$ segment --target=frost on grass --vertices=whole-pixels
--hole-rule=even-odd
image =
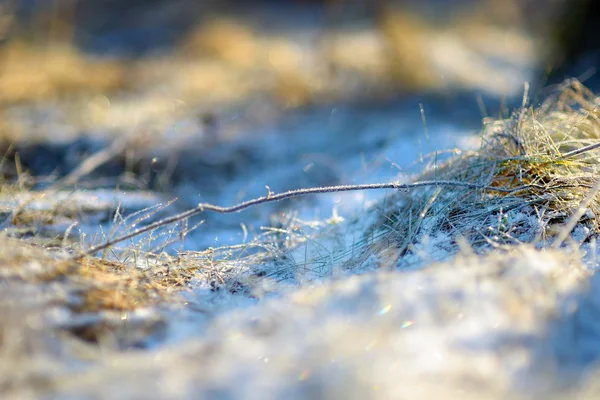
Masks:
[[[513,244],[537,242],[541,247],[552,242],[565,223],[590,194],[591,200],[579,221],[579,232],[585,237],[598,233],[600,198],[596,193],[591,193],[599,177],[599,156],[593,146],[600,138],[599,99],[577,82],[570,82],[568,86],[554,94],[539,107],[524,107],[506,119],[485,121],[480,149],[463,155],[425,173],[419,180],[446,179],[512,188],[526,186],[523,190],[509,194],[485,192],[461,188],[434,188],[406,193],[399,192],[383,200],[375,210],[382,215],[368,232],[373,237],[379,237],[388,244],[383,248],[396,247],[398,263],[406,265],[419,258],[419,253],[455,253],[460,242],[467,244],[478,251]]]
[[[576,82],[571,82],[538,107],[524,107],[507,119],[486,122],[480,149],[433,167],[414,180],[448,180],[519,189],[511,194],[455,187],[430,187],[386,196],[354,219],[308,222],[292,219],[252,241],[237,246],[168,255],[141,253],[141,241],[109,249],[106,260],[92,257],[69,261],[37,244],[3,238],[0,248],[0,272],[10,288],[1,299],[0,310],[8,315],[28,315],[22,324],[12,323],[15,317],[6,318],[0,349],[5,356],[3,389],[20,396],[127,398],[223,398],[314,397],[407,398],[447,397],[451,392],[478,398],[531,397],[566,393],[593,371],[598,361],[598,280],[584,267],[577,246],[585,241],[593,258],[595,238],[599,227],[597,186],[598,160],[594,146],[600,138],[599,100]],[[175,343],[141,352],[123,352],[118,350],[144,345],[182,320],[173,306],[174,293],[189,288],[187,308],[198,307],[192,318],[203,320]],[[585,392],[592,396],[597,390],[590,380]],[[558,240],[571,231],[571,221],[576,221],[571,239]],[[11,360],[19,361],[20,369],[10,369]]]
[[[505,119],[484,121],[480,148],[458,156],[440,165],[434,165],[414,180],[445,180],[475,183],[483,186],[522,189],[511,193],[502,193],[450,186],[422,188],[408,192],[400,191],[387,196],[354,220],[331,227],[323,234],[302,241],[292,253],[298,271],[319,271],[312,276],[331,276],[336,270],[354,273],[385,267],[420,267],[432,262],[444,260],[457,253],[461,245],[483,252],[507,245],[534,243],[539,247],[558,243],[557,236],[563,234],[565,224],[577,211],[582,213],[576,220],[577,242],[582,243],[598,232],[600,199],[594,188],[599,176],[598,150],[594,146],[600,138],[600,115],[598,98],[576,81],[569,81],[559,88],[540,106],[521,108]],[[292,225],[289,232],[296,232]]]

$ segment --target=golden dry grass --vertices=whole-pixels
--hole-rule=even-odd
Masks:
[[[443,25],[422,15],[388,7],[381,10],[365,27],[358,29],[323,25],[313,27],[323,31],[309,44],[299,45],[295,36],[280,36],[263,32],[241,18],[215,17],[199,25],[180,41],[178,48],[166,52],[167,62],[163,56],[144,57],[137,62],[102,59],[79,51],[71,40],[73,22],[68,20],[47,23],[47,33],[40,27],[23,26],[22,30],[31,29],[37,33],[9,38],[0,50],[0,102],[5,105],[79,96],[109,95],[119,92],[144,89],[159,85],[174,97],[193,104],[198,102],[197,97],[209,97],[218,104],[236,102],[267,94],[277,101],[290,106],[299,106],[308,103],[352,98],[366,93],[376,97],[400,91],[429,91],[452,86],[478,87],[496,91],[502,89],[487,73],[494,70],[484,58],[491,55],[516,63],[535,63],[532,36],[517,23],[510,34],[498,34],[500,27],[490,17],[488,10],[495,2],[486,2],[479,12],[459,12],[455,17],[460,23],[455,26]],[[448,58],[442,61],[436,59],[441,37],[446,37],[464,53],[472,54],[470,67]],[[490,83],[489,89],[485,87],[485,80],[472,78],[486,74]],[[72,19],[72,9],[67,16]]]
[[[77,262],[67,261],[60,254],[39,246],[36,239],[14,239],[3,237],[0,253],[0,274],[7,283],[13,280],[32,284],[59,283],[82,300],[72,307],[75,312],[96,312],[104,310],[119,311],[128,311],[175,299],[173,293],[187,288],[190,280],[193,276],[193,269],[185,269],[171,264],[167,267],[160,266],[147,270],[124,264],[95,258],[86,258]]]
[[[523,241],[548,243],[560,233],[563,239],[568,232],[561,232],[569,219],[583,227],[588,237],[598,233],[600,225],[600,196],[596,190],[600,172],[598,150],[593,146],[600,142],[600,114],[598,97],[577,81],[570,81],[554,93],[540,107],[524,107],[506,119],[486,120],[480,149],[459,156],[441,165],[437,165],[431,159],[431,168],[420,178],[427,180],[453,180],[507,188],[525,188],[513,193],[485,193],[457,188],[424,190],[411,195],[397,194],[383,204],[383,218],[372,230],[382,233],[385,241],[398,247],[400,255],[405,254],[417,238],[442,232],[478,248],[519,243]]]
[[[0,103],[5,104],[32,102],[43,100],[64,98],[68,96],[88,96],[98,94],[109,94],[121,88],[126,84],[125,71],[122,64],[116,61],[103,60],[84,55],[73,46],[67,43],[59,43],[41,46],[20,41],[11,41],[0,49]]]

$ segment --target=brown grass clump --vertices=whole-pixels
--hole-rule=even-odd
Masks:
[[[485,121],[481,148],[452,160],[440,166],[435,165],[421,178],[425,180],[453,180],[506,188],[524,188],[514,193],[496,193],[457,188],[444,189],[438,188],[417,192],[410,196],[402,194],[396,196],[397,201],[386,199],[383,221],[374,229],[390,241],[390,232],[395,243],[401,247],[400,255],[406,253],[418,238],[441,233],[463,238],[473,246],[497,245],[524,242],[544,241],[554,238],[559,233],[563,241],[578,222],[586,238],[600,230],[600,198],[597,184],[600,174],[596,145],[600,143],[600,100],[577,81],[571,81],[538,107],[524,107],[507,119]],[[563,227],[567,221],[571,222],[568,228]]]
[[[252,68],[256,66],[259,49],[259,44],[255,35],[250,28],[246,26],[239,21],[234,21],[222,18],[209,21],[206,25],[202,25],[189,35],[184,42],[181,49],[187,56],[192,55],[214,58],[238,66],[245,69]]]
[[[72,45],[64,43],[54,43],[50,45],[34,45],[21,41],[11,41],[2,47],[0,51],[0,67],[3,71],[0,75],[0,103],[7,104],[27,102],[64,97],[65,95],[104,94],[120,89],[125,83],[125,70],[119,62],[97,59],[83,55]]]
[[[191,32],[181,43],[179,51],[188,64],[192,60],[196,68],[183,68],[185,75],[183,80],[190,97],[203,93],[221,98],[220,94],[226,89],[230,92],[237,93],[237,97],[230,95],[226,97],[231,101],[267,93],[288,106],[298,106],[312,102],[316,95],[324,95],[319,90],[322,78],[319,74],[323,60],[319,60],[316,54],[318,48],[302,48],[289,38],[281,38],[270,35],[260,34],[242,20],[218,18],[200,26]]]
[[[124,329],[123,324],[118,322],[123,315],[160,304],[174,303],[180,298],[177,293],[187,288],[194,274],[195,268],[187,269],[173,263],[159,264],[152,268],[143,269],[121,263],[94,258],[87,258],[74,262],[52,252],[49,247],[45,249],[34,243],[38,239],[14,239],[3,237],[0,246],[0,280],[13,291],[31,290],[44,300],[44,304],[39,304],[40,309],[61,307],[70,311],[77,321],[77,315],[90,319],[87,323],[68,323],[65,328],[83,339],[95,342]]]

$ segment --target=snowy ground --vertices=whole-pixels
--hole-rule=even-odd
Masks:
[[[427,398],[453,396],[472,398],[543,398],[579,395],[594,398],[593,373],[599,350],[597,280],[592,274],[597,260],[595,242],[581,243],[587,234],[576,231],[567,248],[559,251],[523,245],[481,256],[445,236],[420,236],[406,256],[389,255],[369,245],[367,232],[399,198],[387,192],[336,194],[261,206],[229,217],[212,215],[185,239],[184,250],[195,251],[226,244],[252,243],[253,233],[274,224],[270,214],[279,214],[281,235],[296,235],[297,248],[282,250],[254,265],[242,265],[233,280],[239,287],[215,285],[200,278],[192,282],[185,302],[128,312],[74,314],[59,307],[43,317],[50,326],[71,330],[99,323],[112,327],[115,336],[100,347],[70,340],[67,346],[43,326],[31,325],[26,339],[46,343],[37,350],[39,360],[24,365],[23,376],[32,369],[50,388],[42,398],[315,398]],[[249,161],[241,160],[235,178],[216,188],[204,182],[219,180],[220,161],[196,176],[195,159],[182,156],[182,171],[188,173],[175,182],[174,191],[187,205],[202,200],[225,205],[265,194],[267,184],[272,191],[319,185],[413,179],[416,173],[434,168],[448,149],[453,155],[478,145],[478,132],[428,113],[425,130],[417,102],[413,107],[361,110],[340,108],[289,115],[276,125],[217,146],[213,154],[225,161],[242,153]],[[99,221],[107,232],[111,224],[106,210],[119,204],[130,211],[169,199],[150,194],[93,190],[33,201],[28,207],[52,209],[51,202],[73,201],[88,215],[98,215],[72,229],[72,235],[97,235]],[[32,289],[14,289],[33,293],[29,301],[35,322],[35,304],[52,303],[58,290],[49,288],[43,299]],[[39,398],[39,392],[20,387],[15,393],[22,398]],[[151,218],[168,215],[169,207]],[[194,254],[188,251],[186,262],[193,262]],[[515,225],[524,216],[512,215]],[[178,242],[169,251],[181,250]]]
[[[539,54],[527,51],[537,42],[518,30],[502,35],[504,46],[486,46],[503,31],[480,22],[485,39],[466,29],[453,34],[426,23],[410,34],[425,41],[435,79],[433,86],[446,94],[379,98],[370,102],[347,102],[363,89],[352,80],[376,78],[375,87],[385,86],[388,71],[351,57],[338,60],[344,78],[312,93],[315,98],[343,88],[340,100],[308,102],[300,107],[283,106],[256,89],[274,91],[270,75],[279,68],[270,60],[257,71],[238,64],[235,52],[193,64],[179,53],[132,67],[136,83],[119,95],[97,95],[85,101],[36,100],[31,104],[13,104],[2,109],[6,124],[28,134],[17,146],[23,165],[50,179],[38,180],[33,190],[0,191],[0,215],[20,214],[22,225],[8,218],[2,226],[6,235],[0,249],[1,278],[7,282],[0,299],[0,389],[13,399],[375,398],[596,398],[600,338],[596,240],[585,223],[576,228],[561,250],[551,249],[547,240],[530,243],[539,235],[539,218],[518,210],[499,213],[495,234],[511,236],[513,246],[500,246],[493,242],[473,247],[435,228],[441,222],[422,213],[419,234],[402,244],[386,242],[389,211],[403,206],[414,195],[389,190],[318,195],[258,206],[233,215],[205,213],[184,224],[174,225],[115,246],[107,259],[124,259],[128,268],[150,271],[173,265],[196,268],[183,293],[168,292],[169,299],[131,310],[92,310],[81,306],[90,282],[45,271],[67,253],[60,245],[85,246],[205,202],[226,205],[294,188],[393,181],[410,182],[424,172],[433,174],[442,161],[480,147],[480,118],[501,109],[497,93],[514,94],[536,71]],[[310,40],[282,42],[257,28],[256,22],[239,30],[220,26],[257,52],[311,50],[309,82],[321,75],[319,54]],[[137,152],[134,157],[122,148],[81,179],[72,191],[53,191],[53,181],[75,170],[89,155],[110,147],[113,139],[126,137]],[[348,45],[380,50],[382,38],[369,26],[341,33],[332,43],[332,54]],[[445,193],[425,188],[433,203]],[[35,246],[21,246],[7,236],[17,236]],[[16,170],[17,182],[27,184],[27,175]],[[520,104],[520,98],[510,97],[506,109]],[[292,38],[304,37],[302,31],[284,32]],[[239,94],[244,100],[222,105]],[[35,284],[22,277],[42,276]],[[195,225],[182,239],[179,233]]]
[[[293,291],[279,299],[261,301],[254,306],[220,314],[206,327],[198,328],[192,337],[148,351],[107,357],[110,366],[92,367],[76,381],[67,382],[59,389],[74,396],[102,392],[105,398],[128,398],[137,396],[159,398],[382,398],[431,398],[453,396],[472,398],[544,398],[577,387],[583,367],[594,361],[599,353],[593,343],[599,339],[594,319],[598,312],[595,297],[581,291],[588,283],[589,273],[571,256],[550,251],[540,253],[528,247],[508,254],[480,258],[471,256],[461,257],[451,264],[432,264],[425,270],[413,272],[392,271],[338,279],[328,283]]]

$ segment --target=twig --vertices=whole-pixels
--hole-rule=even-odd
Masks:
[[[562,153],[562,158],[566,158],[581,154],[595,149],[599,147],[600,147],[600,143],[596,143],[589,145],[563,154]]]
[[[345,185],[299,189],[289,191],[277,194],[269,193],[269,195],[242,202],[230,207],[225,207],[204,203],[199,204],[197,207],[173,216],[158,221],[93,247],[71,257],[72,260],[77,260],[86,256],[90,256],[99,251],[152,230],[186,219],[199,214],[205,211],[211,211],[219,213],[231,213],[238,212],[253,206],[271,202],[280,201],[289,198],[314,194],[364,190],[387,189],[408,190],[420,187],[442,186],[461,187],[507,193],[511,193],[530,188],[536,185],[527,185],[514,188],[495,187],[465,182],[446,180],[438,180],[434,181],[425,181],[403,184],[397,182],[353,185]]]

